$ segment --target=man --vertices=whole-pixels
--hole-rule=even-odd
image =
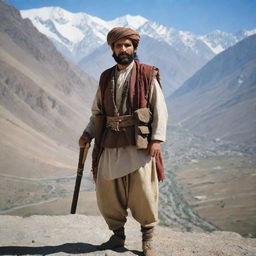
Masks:
[[[131,210],[132,216],[141,224],[142,240],[142,247],[144,255],[149,256],[157,255],[152,245],[153,230],[158,220],[158,181],[163,179],[163,169],[160,148],[160,142],[164,142],[168,115],[163,94],[160,86],[159,71],[155,67],[138,63],[136,52],[140,37],[137,32],[129,28],[118,27],[111,30],[107,36],[107,41],[111,48],[117,65],[105,71],[101,75],[99,86],[92,108],[92,117],[79,141],[81,148],[95,136],[95,143],[93,153],[93,172],[96,185],[97,202],[100,211],[113,234],[108,241],[99,246],[100,250],[111,249],[124,246],[125,240],[124,227],[127,215],[127,208]]]

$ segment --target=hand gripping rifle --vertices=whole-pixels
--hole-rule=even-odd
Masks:
[[[75,186],[72,203],[71,208],[71,214],[75,214],[76,212],[77,203],[79,194],[80,187],[81,181],[83,175],[84,165],[90,145],[88,142],[85,146],[80,148],[79,159],[78,164],[76,181]]]

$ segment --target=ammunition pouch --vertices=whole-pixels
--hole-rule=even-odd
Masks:
[[[149,108],[141,108],[135,111],[134,111],[135,131],[135,140],[137,148],[138,149],[147,149],[149,140],[150,140],[151,129],[150,124],[152,121],[152,114]]]

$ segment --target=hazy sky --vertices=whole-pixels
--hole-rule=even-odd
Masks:
[[[184,30],[193,32],[199,34],[207,33],[217,29],[228,32],[236,32],[242,29],[251,29],[256,28],[256,0],[4,0],[7,2],[12,3],[17,9],[25,9],[36,8],[46,6],[59,6],[72,12],[85,12],[91,15],[96,16],[105,20],[110,20],[127,14],[136,15],[140,15],[148,19],[169,27],[173,27],[179,30]]]

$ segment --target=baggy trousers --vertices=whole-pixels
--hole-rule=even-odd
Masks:
[[[130,209],[133,217],[140,223],[142,227],[154,227],[158,220],[158,198],[159,194],[158,187],[158,181],[156,169],[155,160],[151,158],[151,161],[144,166],[133,172],[132,172],[125,176],[112,180],[103,179],[101,175],[98,175],[96,185],[96,193],[98,206],[100,211],[109,227],[110,230],[115,230],[123,227],[126,222],[126,218],[128,214],[127,209]]]

